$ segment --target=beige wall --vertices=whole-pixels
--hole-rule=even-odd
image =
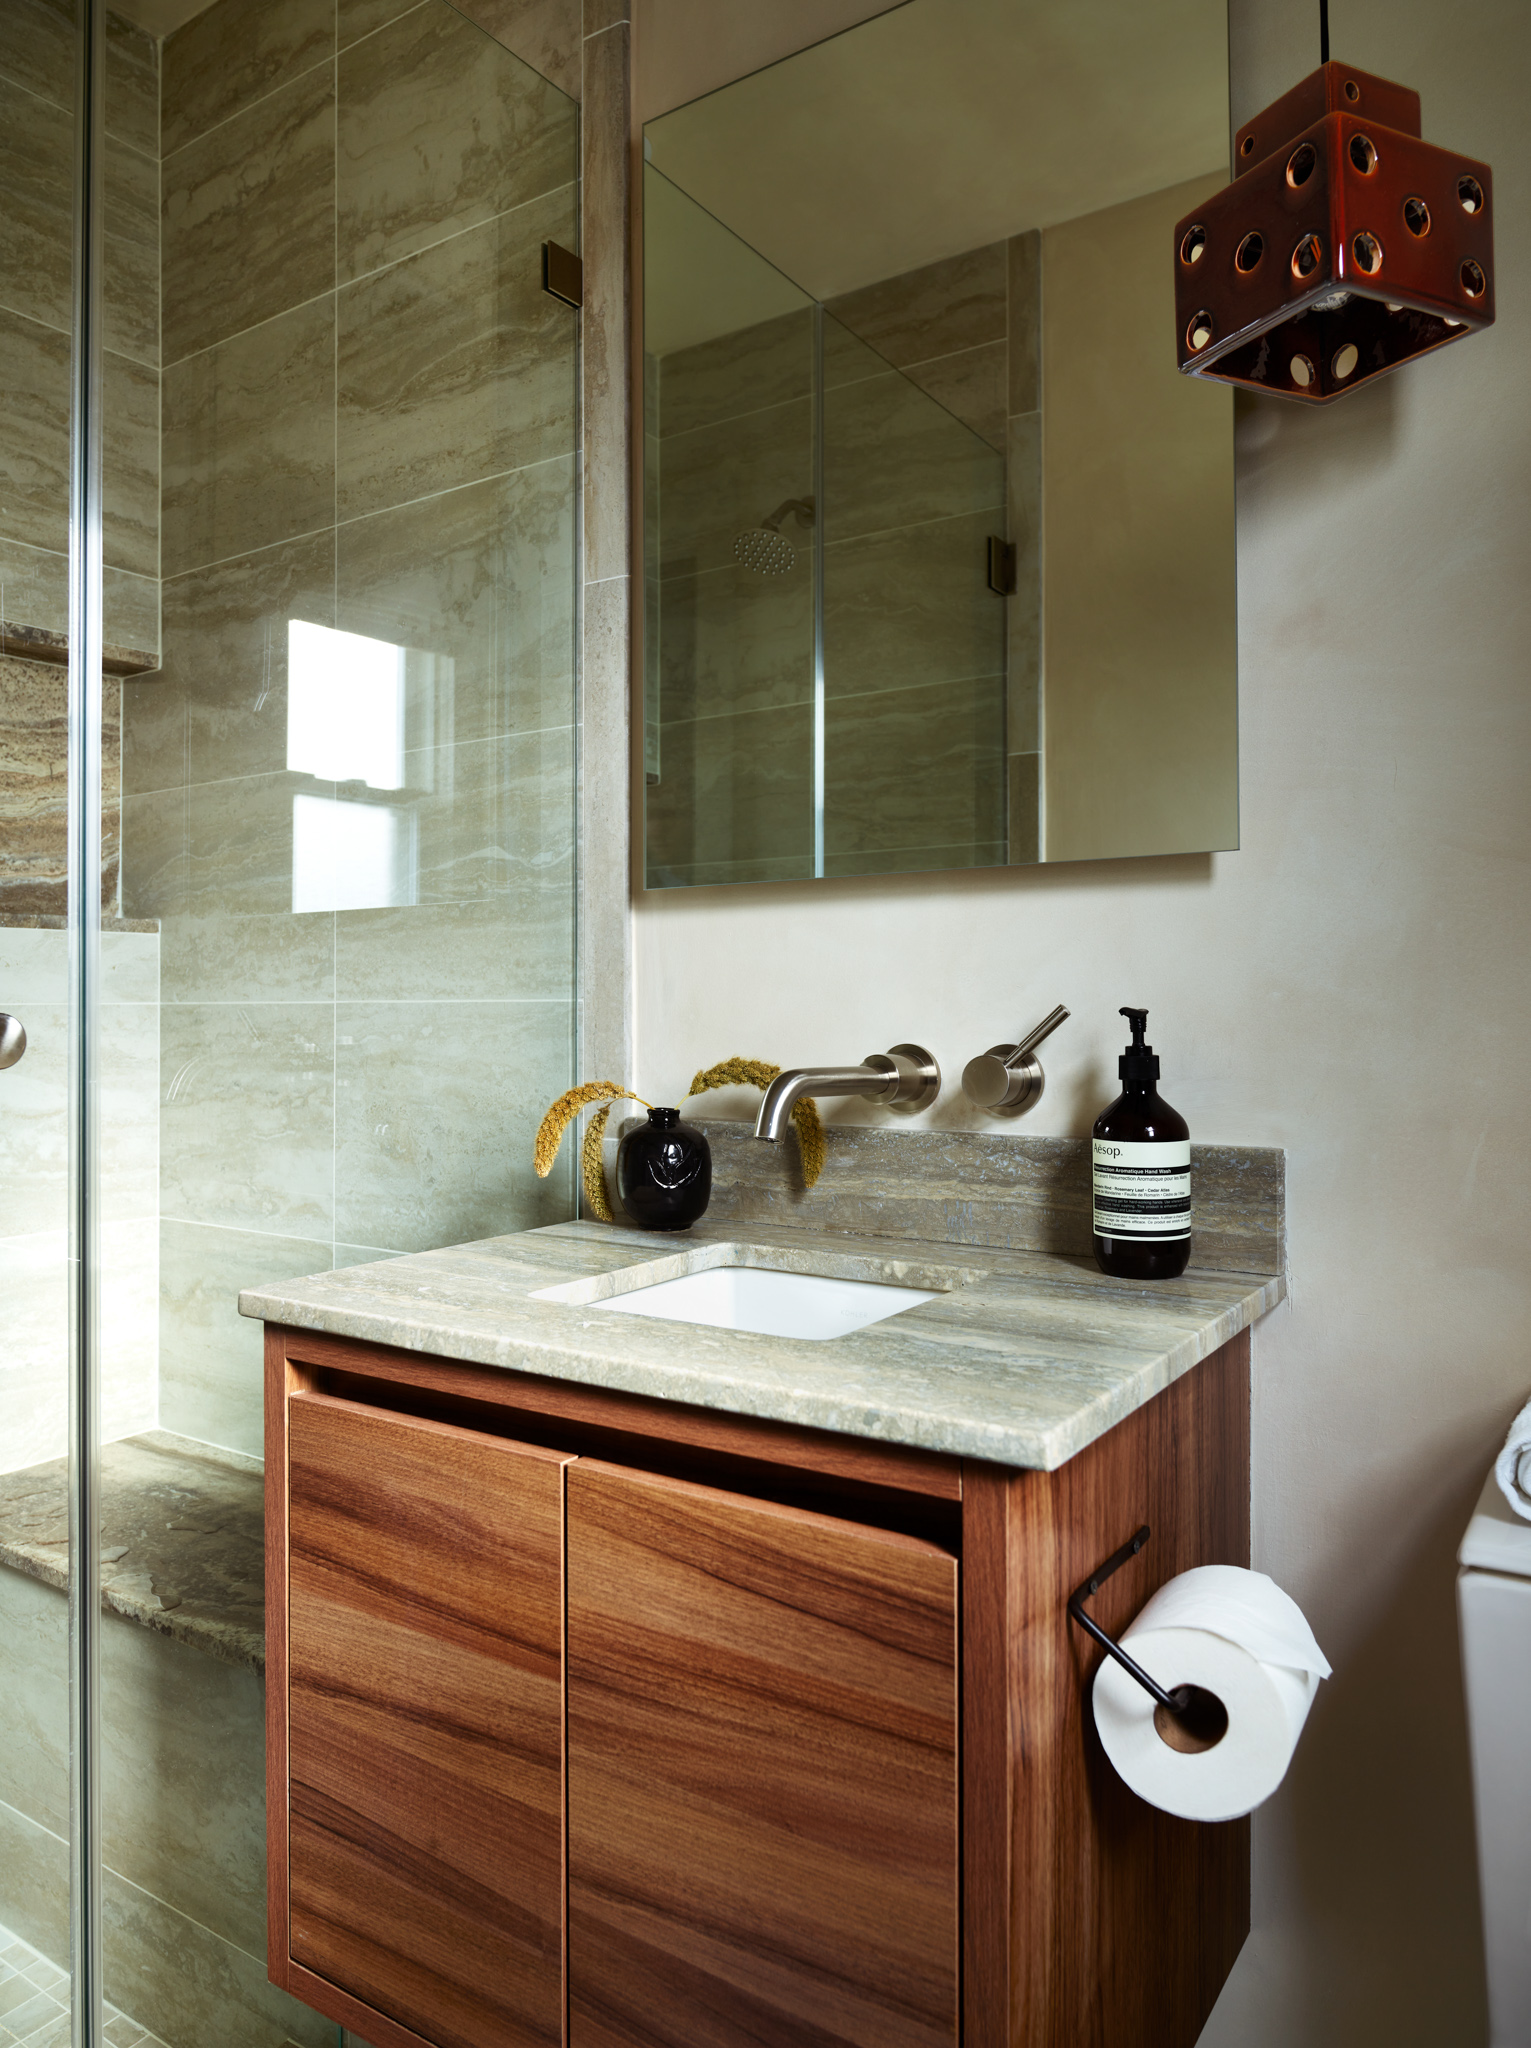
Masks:
[[[1255,1820],[1255,1930],[1204,2037],[1210,2048],[1477,2048],[1484,2026],[1453,1589],[1454,1549],[1500,1433],[1530,1386],[1526,1085],[1527,613],[1531,408],[1520,281],[1531,253],[1531,154],[1524,123],[1531,17],[1519,0],[1490,0],[1469,14],[1438,0],[1351,0],[1336,52],[1423,89],[1426,133],[1495,164],[1502,302],[1499,326],[1323,411],[1252,401],[1239,427],[1242,852],[911,880],[651,894],[635,905],[637,1088],[672,1101],[696,1067],[736,1052],[788,1062],[847,1058],[912,1035],[934,1046],[946,1071],[1066,1000],[1076,1017],[1048,1046],[1049,1092],[1026,1129],[1081,1133],[1113,1087],[1122,1002],[1150,1004],[1168,1092],[1201,1140],[1285,1145],[1289,1158],[1291,1297],[1256,1333],[1254,1397],[1254,1559],[1301,1600],[1334,1664],[1286,1787]],[[1236,117],[1272,99],[1315,61],[1313,9],[1294,0],[1235,0]],[[951,1082],[928,1122],[976,1124]]]
[[[1220,180],[1201,178],[1045,230],[1042,236],[1043,661],[1046,860],[1226,849],[1238,845],[1234,483],[1228,460],[1234,398],[1228,387],[1180,377],[1174,359],[1174,284],[1168,256],[1175,224]]]
[[[901,4],[901,0],[775,0],[767,9],[744,0],[670,0],[636,0],[633,9],[634,44],[634,113],[639,124],[794,52]]]

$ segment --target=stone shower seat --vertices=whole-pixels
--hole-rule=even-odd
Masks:
[[[155,1430],[103,1447],[100,1492],[100,1533],[104,1605],[117,1614],[228,1662],[264,1671],[262,1470],[260,1461]],[[67,1459],[59,1459],[0,1476],[0,1562],[61,1590],[67,1590],[68,1526]]]
[[[156,1430],[104,1447],[101,1479],[103,1872],[107,1981],[113,1997],[168,2048],[334,2048],[334,2027],[268,1983],[265,1959],[264,1677],[262,1479],[259,1461]],[[0,1631],[11,1653],[0,1665],[0,1724],[21,1736],[0,1750],[0,1860],[14,1875],[14,1932],[62,1968],[69,1953],[67,1729],[67,1462],[61,1459],[0,1476],[0,1595]]]

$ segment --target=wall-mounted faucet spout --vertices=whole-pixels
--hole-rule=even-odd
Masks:
[[[766,1088],[754,1137],[779,1143],[786,1133],[793,1108],[803,1097],[860,1096],[902,1113],[914,1112],[934,1102],[940,1090],[940,1067],[927,1049],[911,1044],[899,1044],[885,1054],[871,1054],[859,1065],[813,1067],[783,1070]]]

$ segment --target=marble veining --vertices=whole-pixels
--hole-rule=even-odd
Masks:
[[[0,656],[0,918],[9,923],[18,917],[65,915],[67,887],[67,669],[61,665]],[[109,913],[117,906],[120,839],[120,685],[108,679],[102,690],[102,904]]]
[[[321,64],[166,159],[162,207],[166,360],[173,362],[315,298],[333,286],[335,265],[335,81],[333,64]]]
[[[991,1249],[947,1275],[939,1298],[835,1341],[808,1342],[602,1313],[532,1298],[540,1287],[601,1279],[703,1245],[734,1242],[752,1248],[747,1257],[787,1270],[911,1284],[957,1262],[937,1257],[930,1239],[853,1238],[793,1226],[700,1224],[671,1238],[576,1222],[243,1291],[239,1307],[245,1316],[543,1376],[1014,1466],[1055,1469],[1277,1303],[1286,1291],[1281,1277],[1198,1271],[1155,1286],[1110,1279],[1081,1258]]]

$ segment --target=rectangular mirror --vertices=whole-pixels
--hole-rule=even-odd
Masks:
[[[647,124],[644,187],[645,868],[649,888],[777,881],[1230,849],[1237,845],[1237,676],[1231,391],[1176,371],[1173,226],[1229,176],[1225,0],[1070,0],[906,0],[872,20]]]

